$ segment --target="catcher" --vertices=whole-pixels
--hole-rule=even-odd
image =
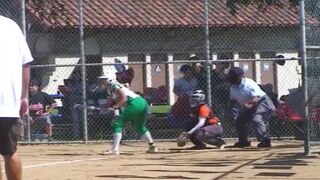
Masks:
[[[185,145],[189,139],[195,146],[189,149],[205,149],[207,144],[213,145],[218,147],[219,149],[223,149],[226,143],[221,138],[222,132],[223,134],[223,129],[220,123],[218,118],[212,115],[212,109],[206,104],[205,99],[205,93],[201,90],[195,90],[189,99],[190,105],[192,109],[191,120],[187,121],[185,125],[185,132],[181,133],[177,140],[177,145],[181,147]]]

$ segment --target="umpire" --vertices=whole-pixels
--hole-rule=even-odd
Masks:
[[[228,74],[229,82],[231,83],[230,90],[230,97],[232,104],[233,111],[234,119],[239,141],[235,143],[234,147],[244,147],[251,146],[251,143],[248,138],[248,131],[247,125],[250,121],[254,127],[256,136],[259,142],[258,147],[271,147],[271,142],[268,131],[268,122],[275,109],[274,105],[270,99],[266,94],[259,86],[256,82],[251,79],[244,77],[244,70],[238,67],[234,67],[230,69]],[[235,108],[238,111],[234,111]]]

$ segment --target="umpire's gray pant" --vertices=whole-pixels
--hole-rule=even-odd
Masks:
[[[256,106],[251,109],[245,109],[240,111],[235,123],[236,129],[238,134],[239,142],[242,143],[248,142],[248,130],[247,125],[249,121],[253,124],[256,136],[259,142],[260,141],[266,140],[270,139],[269,135],[268,126],[268,122],[270,118],[275,110],[275,108],[272,102],[269,97],[263,97],[258,103]]]

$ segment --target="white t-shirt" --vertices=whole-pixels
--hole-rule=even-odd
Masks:
[[[231,85],[230,88],[230,99],[236,100],[240,105],[243,105],[248,102],[251,98],[256,96],[261,97],[267,96],[266,95],[266,94],[254,80],[247,78],[243,78],[240,84],[238,85]]]
[[[19,113],[21,104],[20,100],[22,92],[22,69],[23,65],[32,61],[33,59],[26,41],[20,28],[14,21],[6,17],[0,16],[0,117],[19,117]]]

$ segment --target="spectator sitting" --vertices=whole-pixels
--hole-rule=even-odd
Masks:
[[[230,67],[230,63],[228,62],[221,62],[217,61],[215,64],[215,69],[212,71],[211,76],[211,81],[212,93],[211,91],[212,99],[212,108],[216,111],[226,111],[228,106],[228,104],[225,100],[229,98],[229,85],[230,85],[227,78],[227,71]]]
[[[193,91],[197,89],[198,85],[199,84],[197,79],[194,76],[193,71],[191,66],[187,65],[182,65],[179,72],[183,74],[183,77],[182,77],[175,82],[173,90],[176,96],[177,94],[178,98],[189,97],[191,94],[192,96]]]
[[[274,92],[273,87],[274,86],[270,83],[269,83],[265,85],[259,85],[264,92],[269,96],[273,103],[275,107],[278,107],[279,103],[278,98],[278,94]]]
[[[82,101],[82,93],[81,88],[82,90],[81,77],[81,72],[79,69],[75,69],[75,70],[70,78],[70,79],[65,80],[66,90],[65,94],[66,92],[65,101],[67,102],[71,115],[73,126],[73,130],[74,138],[80,138],[82,134],[81,135],[82,124],[83,124],[81,119],[83,110]]]
[[[48,139],[51,139],[52,135],[52,126],[49,114],[57,104],[55,100],[50,97],[47,93],[41,91],[40,88],[41,84],[39,80],[34,79],[30,81],[29,96],[29,106],[30,104],[29,111],[29,120],[30,120],[32,124],[39,124],[48,136]]]
[[[193,71],[191,66],[187,65],[183,65],[180,69],[180,71],[183,75],[183,77],[182,77],[175,82],[174,86],[173,91],[178,97],[177,101],[175,103],[172,107],[170,113],[169,111],[169,116],[168,120],[170,125],[176,127],[180,125],[182,125],[182,120],[184,120],[188,119],[188,117],[191,111],[191,109],[189,105],[188,99],[192,94],[198,87],[198,81],[194,76]]]
[[[219,62],[215,63],[215,68],[212,72],[212,84],[213,86],[217,86],[225,83],[229,80],[227,80],[227,75],[226,70],[228,70],[230,66],[230,63],[228,62]]]
[[[194,74],[198,81],[198,89],[200,89],[204,91],[205,93],[207,90],[207,82],[206,71],[204,67],[203,63],[199,62],[194,62],[192,66],[194,71]],[[196,56],[192,56],[188,59],[191,60],[198,60],[200,59]]]
[[[112,98],[110,94],[108,94],[107,87],[103,82],[103,80],[99,79],[98,82],[99,82],[98,89],[95,91],[94,96],[94,101],[96,106],[99,107],[99,114],[103,115],[110,114],[111,114],[111,110],[110,110],[107,108],[112,106]]]

